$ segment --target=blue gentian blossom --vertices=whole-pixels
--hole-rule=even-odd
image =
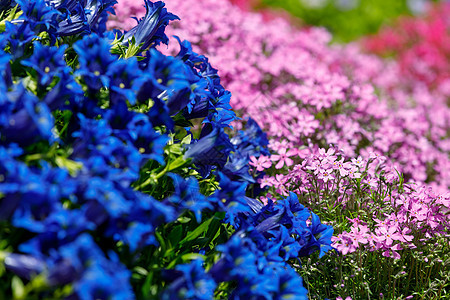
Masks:
[[[109,65],[106,75],[109,79],[110,97],[111,106],[121,101],[129,101],[131,105],[137,102],[136,95],[142,86],[147,81],[146,77],[140,69],[136,58],[134,57],[125,60],[117,60]]]
[[[88,34],[95,32],[103,34],[105,30],[106,14],[109,12],[114,13],[112,6],[118,1],[112,0],[77,0],[61,1],[53,1],[56,7],[60,10],[65,12],[66,16],[59,21],[57,35],[60,36],[67,36],[81,34]]]
[[[213,299],[214,291],[217,285],[210,275],[206,272],[202,265],[202,260],[197,259],[187,264],[179,265],[174,269],[179,272],[179,277],[169,285],[162,295],[162,299],[166,300],[179,299],[193,299],[204,300]]]
[[[38,81],[39,85],[44,86],[48,86],[52,81],[54,76],[57,76],[64,72],[70,72],[65,62],[64,57],[65,50],[67,49],[67,45],[63,45],[60,47],[49,47],[45,46],[38,42],[34,42],[34,52],[30,58],[22,61],[22,65],[32,68],[38,73]]]
[[[31,1],[25,0],[14,0],[20,7],[22,14],[19,18],[19,20],[22,20],[26,23],[30,24],[31,29],[37,34],[44,31],[52,35],[55,33],[58,27],[58,20],[61,18],[62,14],[45,0],[35,0]]]
[[[93,34],[85,37],[73,44],[73,48],[78,53],[79,69],[76,71],[76,75],[82,76],[87,85],[91,90],[96,91],[100,90],[100,88],[109,86],[109,77],[106,75],[108,68],[117,58],[110,53],[111,46],[107,40],[100,37],[97,35]]]
[[[21,277],[29,280],[44,271],[47,267],[45,261],[42,260],[30,255],[17,254],[13,253],[8,253],[3,261],[3,263],[7,270],[11,271]]]
[[[164,3],[160,1],[153,3],[149,0],[145,0],[146,13],[144,17],[138,21],[138,25],[133,28],[124,34],[124,43],[129,43],[133,37],[137,45],[141,45],[141,51],[146,50],[147,48],[156,46],[161,43],[168,44],[168,38],[164,32],[166,27],[170,21],[180,19],[172,13],[168,13]]]
[[[220,169],[224,167],[230,153],[234,148],[229,139],[228,135],[224,133],[223,129],[218,127],[212,127],[209,123],[203,127],[201,135],[199,140],[187,146],[187,150],[184,155],[185,158],[192,158],[192,162],[198,167],[200,168],[200,172],[203,177],[206,177],[214,166],[216,166]]]
[[[134,299],[134,297],[129,282],[131,274],[118,260],[117,256],[112,252],[108,253],[109,258],[107,258],[96,244],[90,235],[86,234],[82,234],[76,240],[69,244],[62,246],[58,252],[53,252],[51,257],[47,258],[47,264],[52,266],[48,278],[49,283],[55,285],[65,283],[72,283],[74,292],[80,299]]]
[[[8,111],[0,111],[0,120],[2,119],[1,115],[5,113],[9,123],[4,124],[0,124],[0,132],[1,136],[0,143],[9,142],[16,142],[22,146],[29,145],[37,141],[42,140],[55,141],[57,137],[53,134],[54,119],[48,106],[42,102],[33,94],[25,90],[22,83],[15,85],[13,90],[7,93],[7,99],[2,101],[9,102]]]
[[[3,44],[8,42],[10,47],[10,51],[12,55],[15,59],[19,58],[23,56],[26,45],[36,37],[35,33],[31,29],[29,23],[25,22],[20,24],[14,24],[10,22],[5,22],[5,26],[7,34],[2,35],[0,38],[0,43]]]
[[[165,101],[170,115],[174,115],[178,113],[187,106],[191,98],[191,91],[196,88],[192,86],[199,80],[187,67],[182,61],[176,58],[164,55],[155,49],[151,49],[147,53],[145,60],[140,63],[142,69],[148,77],[148,79],[143,86],[138,96],[139,98],[146,97],[154,99],[157,98]]]
[[[166,200],[175,205],[175,207],[179,209],[181,213],[184,209],[189,210],[193,212],[195,216],[198,223],[201,223],[202,211],[205,209],[214,209],[213,204],[205,196],[200,193],[200,189],[197,180],[191,177],[187,179],[185,179],[180,176],[176,174],[169,174],[173,181],[173,185],[175,189],[174,193]]]
[[[238,216],[243,213],[250,212],[251,210],[247,203],[245,195],[247,183],[238,181],[234,181],[229,178],[221,172],[217,172],[219,183],[221,189],[216,191],[213,195],[210,196],[210,201],[213,201],[220,211],[226,211],[226,216],[225,221],[229,223],[233,226],[237,228]]]

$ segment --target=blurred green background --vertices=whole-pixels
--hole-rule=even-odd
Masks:
[[[365,35],[377,32],[382,25],[391,25],[393,20],[400,15],[420,15],[426,12],[427,5],[440,1],[434,0],[260,0],[260,3],[253,2],[257,8],[282,8],[294,16],[300,18],[302,23],[312,25],[326,27],[333,35],[335,42],[348,42]]]

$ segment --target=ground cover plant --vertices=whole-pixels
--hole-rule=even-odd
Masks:
[[[448,17],[450,13],[450,3],[444,2],[430,8],[428,12],[423,16],[414,18],[412,17],[403,17],[398,19],[394,26],[383,28],[378,34],[365,38],[364,43],[364,48],[372,53],[388,57],[393,57],[399,64],[404,83],[409,85],[411,89],[416,85],[420,83],[425,84],[428,89],[436,89],[441,93],[448,96],[450,92],[450,21]]]
[[[268,133],[270,154],[250,155],[251,174],[257,175],[260,186],[250,191],[265,204],[294,192],[300,201],[335,229],[333,245],[337,251],[328,253],[324,256],[303,258],[297,268],[304,280],[310,298],[395,299],[449,299],[449,179],[449,120],[448,95],[413,78],[404,79],[400,63],[364,54],[359,45],[330,45],[331,36],[323,29],[313,28],[298,30],[282,20],[266,21],[261,15],[242,11],[225,1],[174,1],[167,1],[167,6],[188,23],[175,22],[168,32],[192,41],[194,50],[206,55],[219,70],[223,84],[232,91],[231,105],[242,118],[250,117]],[[168,53],[177,53],[177,46],[169,43]],[[123,16],[118,15],[113,27],[123,23]],[[133,5],[124,1],[117,7]],[[236,121],[235,128],[246,125]]]
[[[296,269],[300,258],[317,253],[321,257],[331,250],[332,226],[321,223],[319,217],[300,203],[295,193],[290,193],[265,206],[251,195],[258,195],[257,174],[250,173],[250,157],[270,156],[266,134],[249,117],[238,130],[231,132],[231,123],[237,119],[229,104],[230,94],[206,57],[193,51],[188,41],[178,39],[179,51],[173,56],[162,54],[155,46],[167,43],[166,26],[180,17],[167,10],[163,2],[143,1],[145,13],[129,31],[107,31],[106,22],[116,1],[16,1],[0,1],[0,298],[7,299],[268,299],[280,298],[307,299],[307,291]]]

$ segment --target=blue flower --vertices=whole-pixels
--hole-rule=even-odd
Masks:
[[[14,59],[22,57],[26,48],[26,45],[36,37],[35,33],[31,29],[29,23],[25,22],[18,24],[14,24],[9,22],[5,22],[6,33],[3,33],[0,37],[0,43],[4,43],[9,42],[10,47],[10,51]]]
[[[168,137],[155,131],[148,115],[147,114],[139,113],[129,110],[125,102],[119,102],[105,113],[105,119],[109,121],[109,123],[112,128],[114,136],[133,144],[136,149],[138,149],[143,158],[156,160],[162,164],[164,162],[163,157],[164,147],[168,141]]]
[[[44,271],[46,267],[45,261],[42,260],[30,255],[27,255],[11,253],[6,255],[4,259],[3,263],[7,270],[11,271],[17,275],[21,277],[29,280]]]
[[[259,254],[256,246],[250,239],[246,238],[244,232],[237,232],[224,244],[216,246],[216,250],[222,253],[220,260],[211,268],[210,272],[214,279],[218,282],[228,281],[236,279],[241,276],[254,276],[258,273],[257,266],[257,255]]]
[[[54,120],[50,110],[47,105],[39,100],[36,96],[25,90],[25,89],[21,83],[14,86],[14,90],[6,94],[9,102],[13,104],[8,107],[13,110],[7,111],[8,123],[6,124],[0,124],[1,134],[0,143],[9,143],[14,142],[24,146],[29,145],[40,140],[47,140],[51,142],[57,139],[52,131],[54,124]],[[0,115],[6,112],[1,111]]]
[[[205,196],[200,193],[198,182],[195,178],[190,177],[190,178],[185,179],[180,176],[176,174],[169,174],[173,181],[173,185],[175,189],[174,193],[166,200],[171,203],[180,210],[180,214],[184,209],[194,212],[197,222],[200,223],[202,216],[202,211],[205,209],[213,209],[213,205]]]
[[[66,14],[59,23],[57,33],[58,36],[69,36],[84,33],[90,33],[90,30],[84,7],[79,1],[68,1],[72,5],[62,8],[66,8]]]
[[[20,7],[23,12],[19,19],[29,23],[33,31],[37,34],[43,31],[45,31],[52,35],[58,27],[58,20],[62,14],[52,6],[47,4],[47,1],[43,0],[36,0],[32,1],[24,0],[14,0]]]
[[[118,1],[112,0],[71,0],[67,1],[55,0],[55,6],[60,10],[65,12],[65,17],[60,19],[57,35],[60,36],[67,36],[79,34],[88,34],[92,32],[95,32],[99,34],[103,34],[105,30],[105,23],[107,19],[107,13],[109,12],[113,13],[114,11],[112,7]]]
[[[249,173],[249,156],[243,156],[241,152],[237,151],[229,155],[229,159],[222,170],[222,172],[230,178],[234,180],[243,181],[250,183],[254,183],[255,181]]]
[[[268,148],[268,142],[267,135],[252,118],[248,118],[244,130],[239,131],[237,135],[233,136],[231,139],[231,141],[235,146],[243,155],[254,156],[258,157],[261,155],[270,155]]]
[[[131,252],[135,251],[149,245],[158,245],[155,235],[155,231],[158,226],[165,223],[172,222],[176,217],[175,209],[158,201],[147,195],[141,194],[130,189],[122,189],[122,194],[132,206],[127,214],[116,218],[110,218],[106,224],[107,229],[105,235],[113,237],[115,240],[120,241],[128,245]]]
[[[285,226],[281,225],[275,230],[268,231],[272,236],[268,241],[268,248],[274,248],[275,252],[274,255],[282,257],[286,261],[292,258],[297,258],[300,250],[301,246],[296,240],[296,239],[291,236],[288,229]]]
[[[34,238],[23,243],[19,246],[19,250],[25,253],[32,254],[40,253],[47,254],[63,245],[73,241],[83,232],[92,231],[96,229],[95,224],[88,219],[86,215],[86,207],[79,209],[68,210],[61,205],[55,205],[55,207],[45,219],[40,222],[34,222],[35,228],[27,226],[29,231],[38,233]]]
[[[162,299],[203,299],[205,300],[213,298],[215,287],[216,289],[216,283],[205,270],[202,265],[202,261],[198,259],[188,263],[190,264],[177,265],[175,269],[179,272],[179,277],[167,287],[163,293]]]
[[[192,95],[191,90],[196,88],[192,86],[200,79],[190,72],[181,60],[161,54],[160,52],[154,49],[150,49],[147,53],[146,59],[140,63],[142,69],[148,77],[148,78],[137,97],[145,101],[149,98],[153,99],[157,98],[165,101],[170,115],[175,115],[188,105]]]
[[[101,38],[97,35],[93,34],[92,35],[86,36],[81,40],[74,43],[73,48],[78,53],[79,68],[75,73],[78,77],[78,75],[82,76],[88,87],[97,92],[101,87],[105,86],[105,87],[109,86],[109,79],[106,75],[108,68],[118,58],[109,53],[111,46],[106,39]]]
[[[22,61],[22,65],[32,68],[37,72],[38,76],[38,81],[39,85],[45,87],[49,85],[52,81],[54,77],[59,75],[65,72],[69,72],[69,68],[66,64],[64,58],[64,53],[68,46],[63,44],[61,47],[52,47],[44,46],[38,42],[34,42],[34,51],[30,58]]]
[[[50,90],[46,93],[42,100],[46,103],[50,110],[71,108],[77,105],[82,102],[83,96],[83,91],[80,85],[75,81],[73,76],[65,70],[58,74],[57,81],[56,85]]]
[[[233,181],[225,175],[219,172],[218,173],[220,190],[216,190],[214,194],[210,196],[210,201],[214,202],[220,211],[226,211],[226,217],[224,221],[229,222],[233,226],[238,227],[237,221],[238,219],[238,215],[243,213],[250,212],[251,210],[247,203],[245,192],[247,187],[247,183],[238,181]]]
[[[109,65],[106,75],[109,79],[110,97],[111,106],[121,101],[129,101],[133,105],[137,102],[136,96],[141,87],[146,81],[146,77],[139,68],[136,57],[133,57],[126,60],[117,60]]]
[[[74,293],[81,299],[135,299],[129,281],[132,273],[124,267],[118,260],[117,256],[113,252],[109,252],[109,259],[105,257],[90,235],[86,234],[82,234],[76,240],[69,244],[63,246],[56,252],[52,253],[51,257],[46,260],[50,268],[48,278],[49,283],[53,285],[72,283]]]
[[[319,217],[316,214],[312,213],[311,223],[310,230],[311,230],[310,239],[307,245],[305,245],[303,250],[301,254],[304,256],[308,255],[313,252],[319,249],[319,258],[323,257],[327,251],[334,249],[331,245],[331,238],[333,234],[334,230],[332,226],[328,225],[322,224]]]
[[[11,70],[11,66],[9,62],[12,56],[8,54],[7,55],[4,51],[0,50],[0,94],[5,95],[7,91],[12,85],[13,83]],[[1,37],[0,40],[0,48],[4,48],[5,47],[1,45]],[[3,100],[4,102],[4,97],[1,101],[0,99],[0,106]]]
[[[183,114],[186,119],[190,119],[200,117],[206,117],[203,123],[212,123],[220,127],[231,127],[230,122],[237,119],[229,104],[231,93],[226,91],[220,83],[220,78],[216,69],[213,68],[206,57],[193,52],[191,44],[187,41],[182,41],[176,37],[180,45],[180,51],[176,57],[180,58],[188,66],[192,73],[196,75],[196,83],[194,84],[193,95],[190,96],[190,102],[184,110]]]
[[[229,139],[228,135],[224,133],[223,129],[218,127],[214,127],[208,124],[203,127],[200,138],[197,142],[187,145],[187,150],[184,155],[185,158],[192,158],[192,163],[199,167],[201,175],[206,178],[213,166],[217,166],[219,170],[223,168],[227,160],[230,153],[234,148]]]
[[[134,36],[134,38],[137,45],[141,45],[141,52],[149,47],[153,47],[161,43],[168,44],[168,39],[164,32],[166,27],[170,21],[180,19],[171,13],[168,13],[164,3],[160,1],[153,3],[148,0],[145,0],[146,13],[144,17],[138,21],[138,25],[133,28],[124,34],[124,43],[128,44]]]

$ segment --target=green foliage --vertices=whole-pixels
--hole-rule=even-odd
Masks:
[[[334,40],[340,42],[347,42],[358,38],[365,35],[377,32],[382,25],[389,24],[392,19],[400,15],[411,13],[406,0],[375,0],[356,0],[352,1],[326,0],[262,0],[263,6],[276,7],[281,8],[287,11],[294,16],[300,18],[306,25],[322,26],[328,29],[333,35]]]

